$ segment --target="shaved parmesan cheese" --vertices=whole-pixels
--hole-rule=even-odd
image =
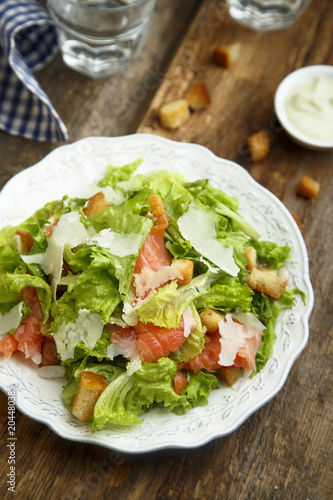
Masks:
[[[188,210],[177,221],[179,229],[184,239],[188,240],[196,250],[222,270],[232,276],[237,276],[239,269],[234,260],[233,255],[233,247],[226,247],[217,240],[217,236],[215,226],[216,219],[213,213],[195,205],[190,205]]]
[[[56,289],[61,277],[63,262],[63,250],[65,244],[69,244],[72,248],[89,240],[90,236],[87,230],[80,219],[80,214],[77,212],[69,212],[60,217],[57,225],[53,229],[51,237],[48,240],[48,246],[45,253],[26,256],[21,256],[22,260],[27,263],[35,263],[40,265],[42,269],[47,275],[52,274],[53,277],[51,286],[54,299],[56,299]]]
[[[37,264],[41,266],[42,267],[44,260],[44,255],[46,254],[41,254],[41,253],[39,254],[25,255],[21,255],[21,258],[25,263],[30,264]]]
[[[122,353],[121,349],[118,348],[111,343],[107,348],[106,355],[111,361],[117,356],[122,354]]]
[[[103,329],[103,323],[100,316],[97,314],[92,313],[86,309],[80,309],[78,315],[76,322],[64,323],[62,324],[54,335],[58,353],[60,354],[62,361],[64,361],[73,357],[75,348],[79,342],[83,341],[83,342],[88,349],[93,349],[96,343],[101,337]]]
[[[22,313],[23,301],[22,301],[11,309],[11,310],[6,313],[2,315],[0,313],[0,340],[4,336],[11,330],[16,330],[20,323],[22,318]]]
[[[255,336],[261,330],[254,329],[234,321],[232,314],[227,314],[224,322],[223,320],[219,322],[219,331],[221,336],[220,340],[221,346],[221,350],[219,358],[219,364],[222,366],[233,366],[235,358],[241,347],[243,347],[245,343],[245,339],[249,339]]]
[[[106,248],[112,254],[122,258],[128,255],[132,255],[138,252],[142,236],[138,234],[121,234],[113,232],[111,229],[104,229],[97,234],[91,237],[89,243],[94,243],[103,248]]]
[[[253,330],[257,333],[262,332],[266,328],[259,320],[254,314],[248,312],[246,313],[234,313],[232,314],[232,318],[245,325],[249,328]]]
[[[42,355],[41,353],[37,353],[32,355],[30,354],[28,345],[26,344],[24,344],[23,351],[25,355],[26,358],[30,358],[35,364],[39,365],[42,361]]]
[[[194,331],[196,327],[197,329],[197,324],[193,317],[192,311],[190,306],[187,306],[184,311],[183,313],[184,329],[184,336],[187,338],[193,330]]]
[[[154,290],[158,288],[163,284],[176,279],[182,279],[183,276],[180,270],[173,266],[164,266],[159,269],[155,271],[148,267],[144,266],[141,271],[141,272],[137,274],[133,274],[135,287],[137,296],[141,298],[144,297],[146,290]]]

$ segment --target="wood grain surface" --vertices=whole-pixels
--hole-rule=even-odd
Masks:
[[[332,369],[333,299],[332,281],[333,229],[333,151],[320,153],[304,149],[292,142],[281,128],[274,115],[273,104],[274,93],[281,79],[296,68],[313,64],[333,64],[333,1],[315,0],[291,29],[282,32],[259,34],[242,27],[229,18],[223,1],[160,0],[144,52],[124,77],[94,82],[64,67],[59,57],[37,76],[68,127],[71,142],[88,135],[121,135],[137,131],[157,134],[179,141],[194,142],[210,148],[216,155],[238,162],[260,183],[276,195],[303,222],[303,234],[310,260],[310,274],[315,294],[315,305],[310,320],[310,338],[306,347],[294,364],[284,386],[275,398],[254,414],[233,434],[192,450],[167,450],[139,455],[117,453],[100,447],[63,440],[46,427],[16,411],[17,463],[17,482],[15,495],[7,491],[6,476],[8,471],[7,436],[7,397],[0,392],[0,498],[10,498],[16,495],[24,499],[160,499],[215,499],[330,500],[333,496]],[[211,91],[212,103],[206,110],[194,112],[189,121],[176,131],[168,131],[160,127],[157,117],[158,108],[165,101],[182,96],[191,83],[203,80]],[[0,137],[0,187],[16,173],[34,163],[59,144],[43,144],[8,136],[2,133]],[[251,162],[243,142],[249,134],[260,129],[268,130],[271,138],[271,148],[267,159],[255,164]],[[218,68],[211,60],[212,49],[217,45],[236,41],[241,43],[240,59],[229,69]],[[320,193],[312,201],[296,195],[297,183],[305,173],[321,183]]]

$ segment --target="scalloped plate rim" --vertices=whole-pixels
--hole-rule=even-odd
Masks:
[[[17,408],[28,417],[46,425],[54,432],[63,438],[78,442],[96,444],[119,452],[135,454],[145,452],[150,452],[162,449],[173,448],[193,448],[201,446],[217,438],[225,436],[233,432],[240,426],[255,412],[271,400],[282,388],[295,361],[307,344],[309,333],[308,321],[313,307],[314,299],[309,273],[309,265],[305,243],[297,225],[288,210],[279,199],[268,190],[255,181],[245,169],[232,161],[220,158],[204,146],[197,144],[177,142],[161,137],[149,134],[134,134],[125,136],[108,138],[96,136],[86,137],[75,142],[57,147],[38,162],[15,175],[6,183],[0,192],[0,204],[3,197],[16,185],[19,180],[30,176],[34,172],[59,156],[59,152],[70,151],[73,147],[83,144],[87,141],[100,143],[109,142],[124,142],[141,140],[163,145],[171,148],[200,150],[215,163],[232,167],[240,172],[240,175],[246,178],[255,190],[264,192],[283,213],[294,231],[294,237],[297,242],[302,253],[304,280],[307,286],[307,304],[301,320],[303,331],[303,341],[297,346],[297,350],[285,365],[278,384],[270,389],[260,401],[249,408],[244,414],[239,416],[226,430],[217,430],[211,429],[195,439],[190,442],[173,441],[167,436],[157,442],[140,442],[140,446],[135,449],[129,449],[129,446],[119,445],[115,442],[111,444],[103,441],[103,432],[92,434],[77,434],[73,435],[45,416],[36,414],[32,415],[28,410],[23,400],[18,399],[16,403]],[[0,380],[0,387],[7,395],[9,387]],[[4,364],[0,362],[0,368]],[[190,411],[186,416],[191,415]]]

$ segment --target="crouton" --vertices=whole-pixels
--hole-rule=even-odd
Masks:
[[[208,308],[199,313],[199,314],[202,324],[206,329],[207,333],[212,333],[219,329],[219,322],[224,319],[223,315],[216,311]]]
[[[164,203],[162,199],[159,195],[150,195],[149,198],[149,202],[152,206],[152,213],[155,219],[163,215],[167,215],[166,209]]]
[[[223,67],[228,68],[237,60],[240,54],[241,44],[239,43],[229,43],[231,44],[226,44],[216,47],[213,53],[213,61],[218,65]]]
[[[186,99],[179,99],[172,101],[168,102],[162,105],[159,111],[159,119],[162,126],[169,129],[176,129],[179,127],[190,118],[190,113],[189,104]]]
[[[93,414],[95,405],[99,397],[107,386],[106,377],[102,375],[89,371],[82,371],[80,385],[73,399],[73,408],[72,413],[82,421],[88,420]]]
[[[108,204],[106,200],[103,192],[99,192],[94,195],[88,199],[88,201],[86,205],[83,209],[84,212],[87,217],[101,212],[107,208]]]
[[[247,270],[251,270],[256,267],[257,263],[257,255],[256,251],[254,247],[253,247],[250,246],[245,248],[245,254],[249,261],[246,267]]]
[[[241,375],[242,373],[242,368],[234,366],[229,366],[227,367],[222,367],[218,369],[218,374],[223,381],[224,381],[231,387]]]
[[[177,281],[179,285],[189,284],[193,277],[193,261],[192,261],[188,259],[174,259],[173,258],[171,266],[175,268],[181,272],[182,278],[178,278]]]
[[[294,219],[300,230],[302,231],[303,227],[303,223],[302,222],[296,214],[292,214],[292,216]]]
[[[268,132],[261,130],[246,138],[246,143],[251,155],[251,161],[255,162],[263,160],[268,154],[270,146],[270,142]]]
[[[188,102],[191,109],[193,110],[197,110],[205,108],[209,106],[211,102],[211,97],[209,91],[206,86],[201,80],[189,88],[185,94],[184,97]]]
[[[246,279],[246,282],[251,289],[259,293],[265,293],[271,297],[277,300],[281,297],[287,285],[288,281],[281,277],[271,270],[262,269],[254,268]]]
[[[58,364],[60,362],[57,355],[57,350],[55,341],[53,336],[51,335],[46,335],[43,337],[42,346],[42,360],[40,364],[40,366],[50,366]]]
[[[306,175],[304,175],[300,181],[297,190],[297,194],[312,199],[317,195],[320,189],[320,183],[316,181],[310,177]]]
[[[167,227],[169,223],[169,219],[164,203],[162,199],[159,195],[149,195],[149,201],[152,206],[151,213],[151,217],[154,221],[155,225],[154,227],[158,228],[157,231],[161,230],[161,226]],[[154,228],[152,228],[152,233],[154,233]]]

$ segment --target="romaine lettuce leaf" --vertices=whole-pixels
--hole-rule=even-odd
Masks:
[[[111,165],[107,166],[106,171],[106,175],[98,184],[98,186],[103,187],[110,186],[115,187],[118,182],[126,181],[130,179],[142,161],[142,159],[138,159],[138,160],[120,167],[115,167]]]
[[[66,292],[75,302],[76,309],[88,309],[92,312],[100,315],[104,323],[107,323],[111,315],[121,300],[121,297],[114,279],[112,280],[106,269],[100,268],[88,268],[87,270],[81,273],[75,283],[70,283]]]
[[[218,382],[217,378],[214,374],[203,371],[196,373],[189,372],[189,377],[190,379],[188,385],[185,390],[181,392],[181,396],[186,398],[186,404],[179,404],[178,406],[174,407],[173,412],[179,415],[183,415],[190,409],[199,406],[204,406],[208,404],[208,398],[211,391],[218,388]]]
[[[297,289],[287,289],[283,294],[279,300],[274,300],[266,296],[268,295],[255,293],[252,306],[252,312],[262,321],[266,328],[263,335],[261,344],[256,356],[256,370],[251,375],[252,378],[263,369],[273,352],[274,342],[276,338],[275,327],[278,317],[283,309],[290,308],[294,305],[296,295],[300,294],[303,300],[305,300],[305,296],[303,292]]]
[[[143,303],[136,311],[140,321],[144,323],[151,322],[158,326],[168,328],[175,328],[179,326],[181,317],[186,307],[197,297],[202,293],[202,288],[209,278],[209,273],[193,278],[189,284],[178,287],[177,282],[173,281],[165,286],[160,288],[149,297],[148,301]]]
[[[233,277],[226,275],[217,280],[214,284],[199,297],[195,299],[195,306],[199,309],[203,309],[208,308],[217,309],[224,313],[236,310],[234,309],[239,308],[244,312],[250,312],[252,300],[254,293],[242,279],[242,273],[237,277]]]
[[[276,243],[267,241],[254,241],[250,243],[256,250],[258,258],[262,259],[273,269],[280,269],[285,262],[290,256],[290,248],[288,244],[279,247]]]
[[[180,363],[189,361],[192,358],[200,354],[204,348],[205,340],[204,334],[199,314],[193,304],[192,302],[190,305],[193,317],[197,324],[197,326],[194,331],[192,331],[185,341],[175,353],[171,353],[170,356],[171,359],[179,364]]]
[[[29,274],[11,273],[7,273],[1,277],[1,285],[2,285],[6,295],[12,293],[17,294],[21,294],[23,288],[30,286],[36,288],[38,296],[43,313],[44,319],[44,323],[48,320],[52,294],[50,285],[46,281],[40,277]]]

